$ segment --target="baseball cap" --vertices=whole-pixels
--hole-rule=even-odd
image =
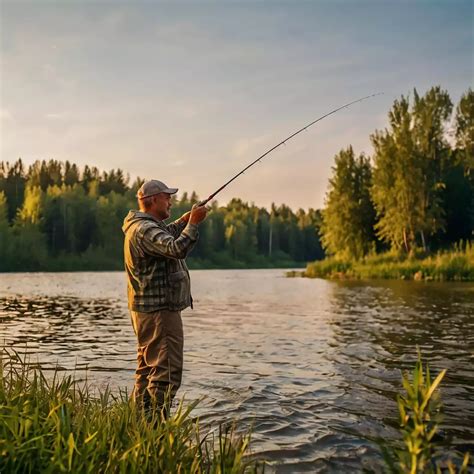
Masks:
[[[143,183],[143,184],[139,189],[137,193],[137,199],[143,199],[150,196],[160,193],[175,194],[178,190],[178,188],[169,188],[166,184],[161,181],[157,180],[150,180]]]

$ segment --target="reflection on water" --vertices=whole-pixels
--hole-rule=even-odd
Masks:
[[[205,396],[196,413],[207,423],[237,417],[244,426],[253,425],[253,449],[271,462],[275,472],[355,472],[381,461],[375,447],[365,440],[366,436],[396,437],[394,428],[397,418],[395,394],[400,389],[400,370],[414,366],[417,344],[435,372],[443,368],[449,369],[442,389],[446,409],[445,428],[459,448],[466,449],[474,437],[474,371],[472,362],[474,342],[474,285],[407,282],[329,282],[321,280],[286,279],[280,270],[252,270],[248,271],[193,271],[192,276],[196,310],[183,312],[186,339],[184,380],[180,394],[191,400]],[[8,345],[29,353],[47,368],[75,369],[79,376],[87,366],[89,380],[98,386],[108,383],[115,387],[131,387],[133,383],[135,341],[126,307],[123,275],[119,273],[76,273],[72,274],[0,274],[0,337]]]

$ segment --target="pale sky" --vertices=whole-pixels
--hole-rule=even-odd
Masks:
[[[217,196],[223,204],[235,196],[262,206],[285,203],[294,208],[322,207],[334,156],[340,149],[352,144],[356,152],[372,153],[369,134],[387,125],[387,113],[394,99],[416,87],[421,94],[435,84],[447,89],[455,103],[473,82],[473,1],[321,1],[161,2],[63,1],[1,2],[1,89],[0,118],[1,160],[13,161],[20,157],[28,164],[37,159],[69,160],[81,165],[94,165],[103,170],[120,167],[133,177],[156,178],[181,191],[196,191],[202,199],[255,158],[300,127],[346,102],[380,91],[386,93],[332,115],[267,157]]]

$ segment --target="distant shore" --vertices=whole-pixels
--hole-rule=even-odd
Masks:
[[[467,245],[465,249],[457,249],[423,257],[408,257],[391,252],[370,256],[358,261],[337,259],[333,257],[318,261],[308,263],[304,271],[293,271],[287,272],[287,276],[292,277],[322,278],[329,279],[394,279],[424,281],[474,281],[474,249],[472,245]]]
[[[88,259],[83,260],[79,257],[74,256],[66,259],[52,259],[48,262],[40,266],[22,268],[20,267],[9,270],[0,269],[0,273],[22,273],[26,272],[31,273],[44,272],[48,273],[71,272],[95,272],[124,271],[123,263],[115,260],[102,260],[96,261]],[[306,262],[296,262],[285,260],[265,261],[263,260],[253,263],[238,261],[227,261],[222,263],[198,259],[191,259],[187,260],[187,264],[190,270],[231,270],[240,269],[244,270],[261,269],[293,269],[298,268],[305,269]]]

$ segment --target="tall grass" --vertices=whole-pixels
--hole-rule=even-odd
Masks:
[[[0,367],[0,473],[74,472],[79,473],[226,473],[257,472],[261,468],[246,457],[250,439],[248,434],[238,436],[234,425],[220,426],[217,435],[211,432],[204,436],[200,432],[198,421],[193,421],[190,416],[191,406],[185,409],[182,404],[168,420],[155,419],[150,422],[123,393],[116,396],[106,389],[93,395],[87,383],[80,383],[71,376],[59,376],[58,372],[47,378],[41,369],[30,364],[16,354],[3,351]]]
[[[420,353],[411,377],[403,373],[402,382],[405,393],[399,394],[397,398],[400,420],[400,430],[403,441],[399,446],[388,448],[386,444],[381,445],[388,470],[394,474],[432,474],[444,472],[464,474],[468,474],[470,456],[467,452],[462,459],[455,464],[452,459],[454,455],[449,455],[446,461],[445,448],[440,448],[435,440],[441,419],[442,404],[438,388],[447,370],[442,371],[432,380],[428,364],[423,366]]]
[[[251,460],[248,455],[250,435],[237,435],[235,425],[219,426],[218,432],[209,431],[204,437],[201,433],[199,423],[189,416],[194,405],[184,409],[182,403],[169,419],[147,419],[123,393],[115,397],[108,389],[93,395],[87,382],[78,382],[71,376],[59,376],[58,372],[47,378],[41,369],[30,364],[16,354],[3,351],[0,365],[0,473],[151,473],[196,473],[234,474],[246,472],[263,472],[264,465]],[[437,446],[435,437],[439,429],[441,405],[438,389],[446,371],[432,379],[428,365],[423,366],[420,356],[412,375],[404,374],[402,380],[405,392],[397,397],[400,419],[401,441],[395,445],[381,444],[388,472],[395,474],[431,474],[445,472],[452,474],[467,474],[470,470],[468,453],[462,459],[445,453],[445,448]]]
[[[289,272],[287,276],[302,276],[312,278],[347,279],[389,279],[451,281],[474,281],[474,244],[469,243],[457,245],[453,250],[440,252],[434,255],[425,256],[418,254],[407,256],[393,252],[369,256],[359,261],[344,261],[333,257],[307,264],[305,272]]]

